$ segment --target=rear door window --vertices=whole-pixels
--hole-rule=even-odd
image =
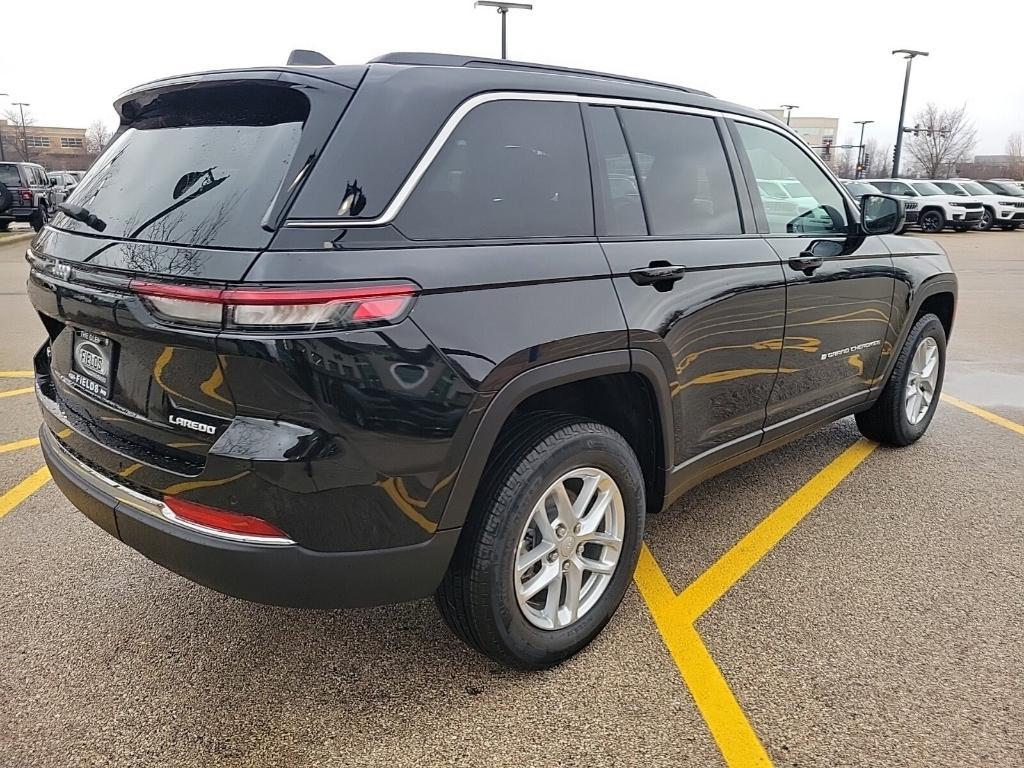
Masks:
[[[589,121],[592,132],[594,167],[594,191],[603,212],[603,236],[631,236],[646,235],[647,231],[638,183],[633,166],[615,110],[609,107],[588,107]]]
[[[487,102],[473,109],[457,126],[404,205],[394,224],[405,236],[417,240],[444,240],[592,236],[594,232],[588,163],[579,105],[575,103],[515,100]]]
[[[650,234],[666,236],[709,235],[734,235],[742,232],[735,189],[717,126],[712,118],[692,115],[643,109],[621,109],[619,113],[637,172]]]
[[[85,208],[106,223],[104,236],[195,246],[258,248],[266,246],[273,235],[260,225],[292,161],[309,111],[309,101],[295,88],[251,83],[243,85],[218,85],[167,92],[139,104],[125,131],[110,145],[69,200]],[[93,233],[86,225],[60,215],[55,224],[62,229]]]

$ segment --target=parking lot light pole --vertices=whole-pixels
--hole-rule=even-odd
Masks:
[[[858,124],[861,126],[858,155],[857,166],[855,177],[857,179],[861,178],[861,168],[863,164],[864,152],[864,132],[866,124],[870,124],[874,122],[873,120],[863,120],[859,121],[854,121],[854,124]]]
[[[783,104],[779,106],[786,111],[785,121],[787,125],[790,125],[790,119],[791,113],[793,109],[800,108],[796,105]]]
[[[905,115],[912,61],[917,56],[929,56],[928,52],[905,49],[896,49],[891,54],[903,54],[907,61],[897,135],[893,159],[892,178],[898,178],[903,138]]]
[[[476,0],[474,7],[495,7],[501,18],[501,59],[507,59],[506,33],[506,20],[507,12],[511,9],[532,10],[533,5],[529,3],[503,2],[492,0]]]
[[[0,128],[0,161],[5,160],[5,152],[3,140],[3,132]],[[0,93],[0,96],[7,96],[10,94],[4,93]]]

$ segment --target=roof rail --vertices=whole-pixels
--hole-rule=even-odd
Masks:
[[[318,52],[310,50],[300,49],[295,49],[290,53],[286,64],[289,66],[327,66],[334,65],[334,62]]]
[[[444,54],[416,52],[393,52],[371,59],[369,63],[381,63],[428,66],[469,67],[504,68],[518,70],[535,71],[545,73],[588,77],[669,89],[695,94],[709,96],[706,92],[669,83],[595,71],[535,63]]]

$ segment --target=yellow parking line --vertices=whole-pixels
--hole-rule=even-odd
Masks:
[[[39,438],[29,438],[4,444],[0,444],[0,453],[4,453],[21,449],[22,448],[30,447],[39,444]]]
[[[0,498],[0,518],[2,518],[15,507],[42,487],[50,478],[49,470],[44,466],[36,471],[5,493]]]
[[[30,393],[34,391],[34,387],[28,387],[26,388],[22,388],[4,391],[0,391],[0,398],[11,397],[17,395],[25,394]]]
[[[34,375],[32,371],[0,371],[0,378],[33,378]]]
[[[1008,419],[947,394],[942,394],[941,399],[946,402],[998,425],[1022,435],[1024,435],[1024,426]]]
[[[675,595],[650,551],[643,547],[634,578],[668,648],[728,766],[771,766],[771,760],[694,626],[694,622],[738,581],[812,510],[878,446],[874,443],[863,439],[849,447],[760,523],[679,595]]]

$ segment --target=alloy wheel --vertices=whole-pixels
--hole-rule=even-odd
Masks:
[[[993,225],[993,218],[991,213],[987,209],[983,211],[982,217],[977,228],[983,231],[987,231],[991,229]]]
[[[939,231],[940,227],[940,218],[938,212],[931,211],[924,214],[921,218],[921,227],[923,231],[933,233]]]
[[[603,470],[587,467],[569,471],[548,487],[533,508],[520,537],[513,569],[513,578],[518,604],[526,619],[537,628],[548,630],[562,629],[573,624],[591,610],[607,589],[614,575],[622,548],[625,531],[625,512],[620,491],[614,480]]]
[[[905,413],[911,425],[919,424],[928,412],[935,396],[939,370],[940,356],[938,346],[934,338],[927,336],[920,341],[913,355],[905,389]]]

